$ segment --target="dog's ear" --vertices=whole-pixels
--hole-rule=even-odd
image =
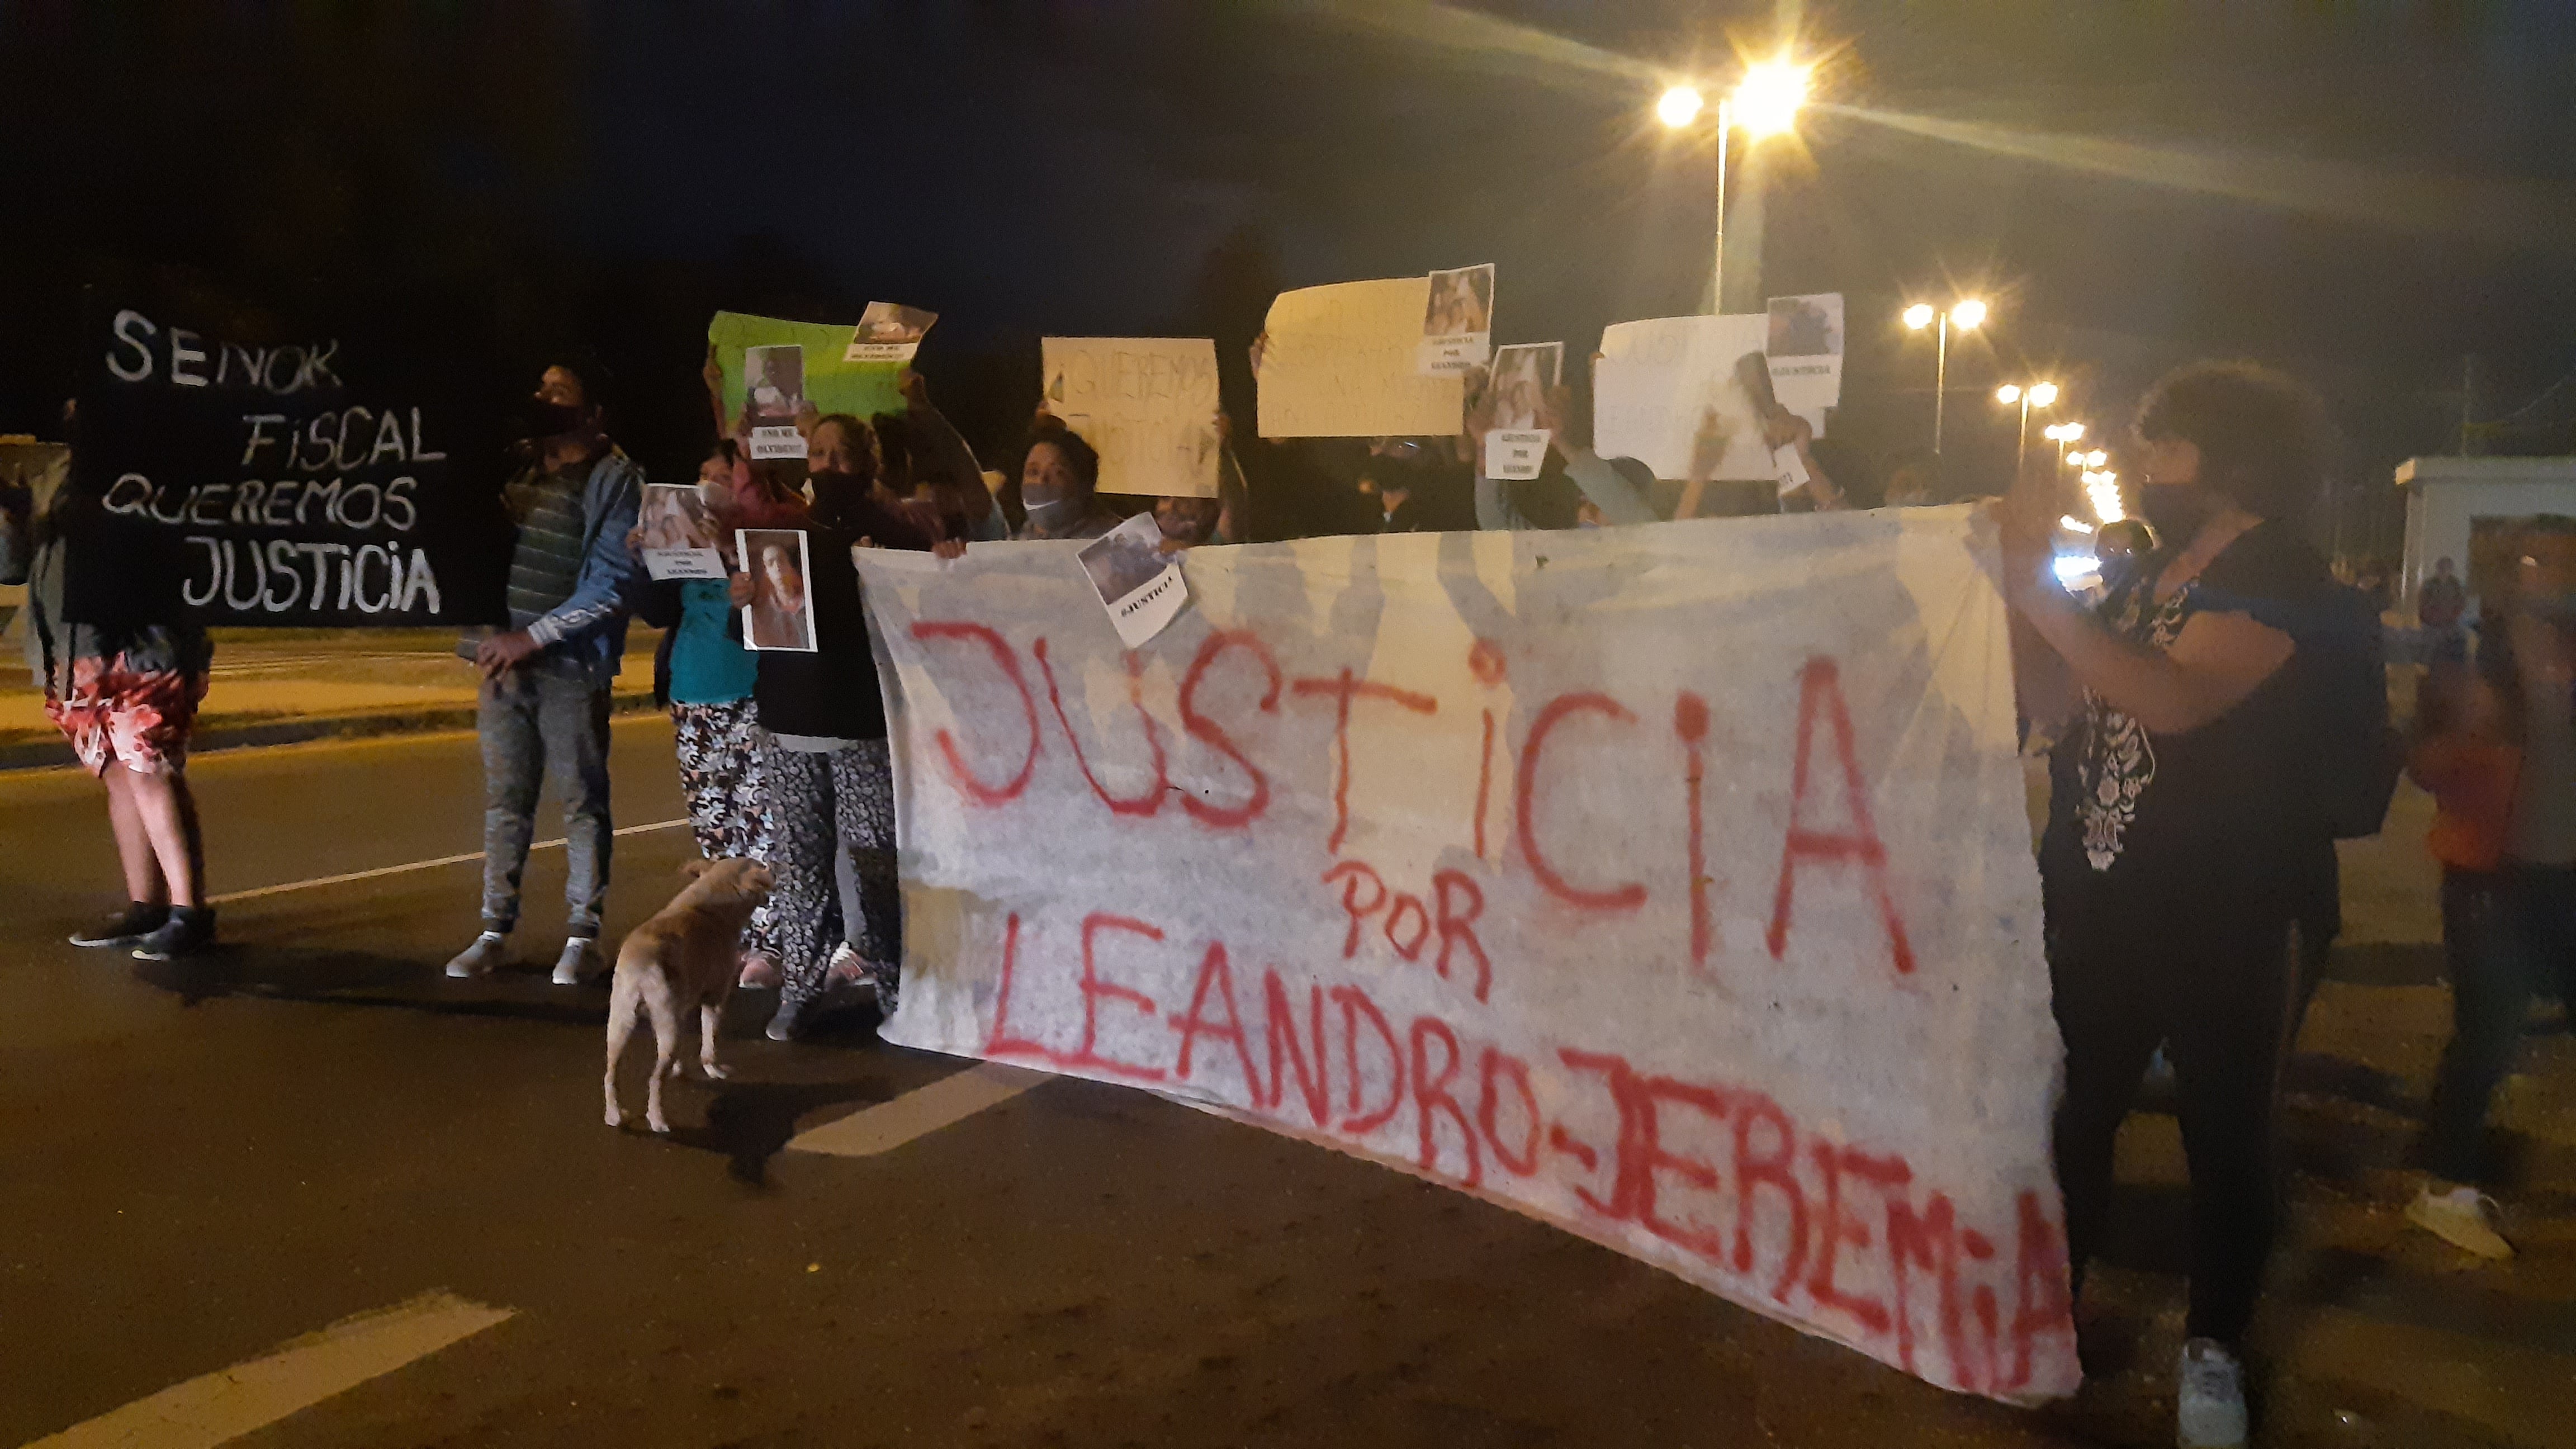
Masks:
[[[679,872],[685,879],[694,880],[703,875],[713,863],[706,860],[693,858],[685,861],[679,867]]]

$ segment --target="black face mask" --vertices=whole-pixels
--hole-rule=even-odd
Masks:
[[[2188,545],[2217,507],[2210,496],[2196,484],[2168,484],[2146,483],[2139,490],[2141,512],[2161,541],[2176,545]]]
[[[542,442],[581,431],[588,422],[587,410],[532,398],[522,404],[520,419],[520,437],[530,442]]]

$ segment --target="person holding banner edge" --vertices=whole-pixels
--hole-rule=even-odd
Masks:
[[[2293,518],[2324,478],[2322,406],[2296,381],[2252,366],[2197,363],[2165,376],[2142,401],[2135,426],[2145,515],[2167,543],[2096,609],[2068,595],[2050,565],[2057,507],[2050,474],[2028,472],[2000,509],[2004,593],[2015,615],[2015,674],[2034,727],[2071,717],[2056,775],[2077,788],[2053,790],[2041,861],[2054,1006],[2067,1052],[2054,1140],[2076,1293],[2109,1223],[2115,1135],[2151,1056],[2162,1042],[2173,1060],[2191,1183],[2190,1305],[2178,1376],[2178,1442],[2190,1446],[2243,1444],[2248,1426],[2241,1352],[2275,1231],[2274,1105],[2292,986],[2290,926],[2308,885],[2302,864],[2332,840],[2315,764],[2321,749],[2316,687],[2332,644],[2309,626],[2327,618],[2332,580],[2322,559],[2292,533]]]
[[[486,789],[482,931],[446,968],[449,977],[478,977],[503,964],[520,909],[520,887],[544,774],[551,768],[563,793],[567,858],[567,937],[551,977],[560,986],[595,976],[605,964],[597,944],[613,842],[608,765],[610,687],[622,658],[636,560],[626,541],[638,518],[642,471],[610,442],[604,428],[606,372],[594,363],[549,365],[525,406],[523,469],[504,492],[515,527],[507,589],[510,629],[462,644],[483,674],[477,717]]]

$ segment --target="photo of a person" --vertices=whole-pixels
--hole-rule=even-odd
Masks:
[[[1768,305],[1769,335],[1766,352],[1773,357],[1796,357],[1838,355],[1843,351],[1842,322],[1839,293],[1812,297],[1787,297],[1771,299]]]
[[[1130,525],[1115,529],[1083,547],[1078,558],[1105,605],[1113,607],[1130,595],[1154,581],[1175,560],[1162,549],[1159,526],[1138,529]]]
[[[641,548],[649,550],[714,549],[717,545],[716,531],[700,485],[647,484],[641,509]]]
[[[747,411],[758,423],[792,425],[804,403],[803,347],[795,345],[775,345],[746,348],[744,366]]]
[[[858,330],[860,341],[879,345],[919,343],[935,320],[938,314],[884,302],[871,302],[863,312]]]
[[[1495,269],[1491,263],[1482,266],[1432,272],[1424,326],[1425,338],[1441,338],[1490,333]]]
[[[740,530],[738,542],[752,580],[752,600],[744,609],[745,646],[754,650],[816,651],[806,536],[802,530]]]
[[[1547,393],[1557,385],[1561,371],[1562,343],[1512,345],[1499,349],[1492,375],[1493,428],[1500,430],[1531,430],[1544,426],[1541,420]]]

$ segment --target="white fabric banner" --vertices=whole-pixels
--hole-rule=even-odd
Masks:
[[[1992,528],[1965,506],[1555,532],[1345,537],[1187,553],[1188,611],[1143,649],[1123,650],[1070,544],[977,546],[960,562],[879,550],[860,559],[890,706],[906,915],[905,987],[890,1040],[1147,1088],[1475,1191],[1940,1384],[2020,1402],[2072,1392],[2078,1381],[2049,1124],[2060,1050],[2051,1014]]]

